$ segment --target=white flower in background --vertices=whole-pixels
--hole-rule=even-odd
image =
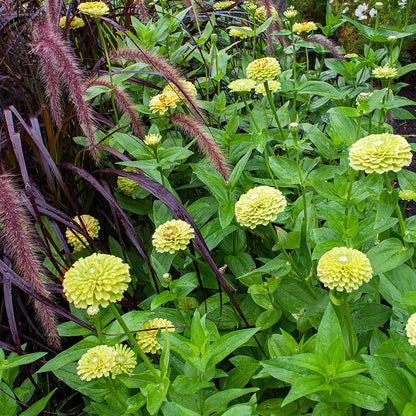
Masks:
[[[369,12],[370,17],[372,17],[372,18],[376,16],[377,14],[377,10],[375,8],[371,8]]]
[[[350,7],[346,7],[342,10],[342,14],[346,14],[348,12],[349,8]]]
[[[366,3],[365,3],[358,5],[358,6],[355,12],[355,16],[359,19],[357,20],[363,20],[367,19],[367,15],[364,13],[366,13],[368,9],[368,4]]]
[[[407,0],[402,0],[398,2],[398,5],[403,8],[406,6],[407,2]]]

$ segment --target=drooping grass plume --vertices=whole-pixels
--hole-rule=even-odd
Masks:
[[[225,180],[228,180],[230,175],[229,167],[227,165],[225,157],[217,143],[212,139],[204,126],[193,118],[182,113],[176,113],[170,116],[170,120],[181,130],[193,138],[196,138],[198,146],[211,161],[216,170],[223,176]]]
[[[84,99],[85,87],[81,71],[77,67],[75,58],[55,27],[50,23],[46,21],[35,23],[33,30],[33,36],[32,51],[39,56],[39,65],[44,68],[41,71],[43,75],[47,69],[55,69],[56,74],[59,74],[62,84],[65,86],[69,96],[74,105],[79,122],[88,142],[88,149],[97,164],[99,160],[99,156],[95,134],[95,127],[91,107]],[[59,96],[59,92],[55,90],[47,93],[49,97],[55,97]],[[56,88],[56,82],[54,83],[45,83],[45,88]]]
[[[137,0],[134,2],[134,6],[136,7],[138,14],[137,18],[138,17],[140,21],[144,24],[146,24],[147,20],[151,18],[147,7],[146,0]]]
[[[306,36],[305,41],[319,44],[324,47],[329,51],[331,52],[334,57],[342,61],[347,61],[347,59],[338,51],[336,47],[337,45],[333,42],[331,40],[316,36]]]
[[[1,226],[0,239],[2,245],[11,255],[14,268],[18,274],[30,284],[37,292],[49,299],[49,294],[45,287],[45,283],[42,277],[44,274],[44,269],[42,263],[36,255],[36,247],[32,236],[33,230],[29,217],[23,205],[18,196],[16,187],[11,177],[7,174],[0,174],[0,222]],[[60,349],[61,344],[54,313],[49,307],[37,301],[32,300],[33,305],[36,312],[36,316],[47,338],[49,345],[57,349]]]
[[[137,111],[133,110],[134,103],[132,99],[128,94],[117,85],[111,85],[111,82],[103,78],[99,78],[85,82],[87,88],[94,85],[104,86],[110,89],[110,91],[112,87],[113,95],[114,99],[119,110],[126,114],[131,124],[134,135],[144,140],[145,134],[140,117]]]
[[[189,93],[184,80],[178,70],[171,65],[166,60],[143,48],[138,49],[124,48],[113,53],[111,59],[119,61],[122,59],[137,62],[137,61],[149,64],[152,67],[166,77],[168,81],[174,84],[184,96],[189,106],[190,109],[195,116],[202,119],[202,111],[198,106],[194,97]]]
[[[47,21],[51,24],[55,26],[58,22],[59,10],[59,1],[57,0],[46,0],[45,3],[45,9]]]

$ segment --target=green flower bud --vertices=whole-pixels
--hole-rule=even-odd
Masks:
[[[295,122],[293,122],[289,124],[288,128],[290,133],[295,134],[297,134],[299,132],[299,128],[300,128],[299,124]]]
[[[195,308],[198,306],[198,301],[193,297],[185,297],[179,301],[178,304],[178,308],[183,311],[185,311],[185,312]]]

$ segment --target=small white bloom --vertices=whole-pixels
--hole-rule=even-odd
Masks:
[[[358,6],[355,12],[355,16],[360,20],[364,20],[367,19],[366,13],[368,9],[368,4],[366,3],[365,3],[358,5]]]
[[[370,17],[372,17],[372,18],[376,16],[377,14],[377,10],[375,8],[371,8],[371,10],[369,12]]]

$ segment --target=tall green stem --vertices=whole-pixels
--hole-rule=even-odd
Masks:
[[[341,293],[343,294],[342,309],[342,313],[344,317],[344,324],[347,332],[348,340],[348,349],[349,359],[353,359],[355,355],[356,344],[354,336],[354,331],[352,325],[351,317],[348,304],[348,298],[347,293],[345,290]]]
[[[252,113],[252,112],[249,106],[245,96],[245,93],[244,93],[242,94],[241,95],[242,99],[245,105],[246,109],[249,114],[252,121],[258,133],[260,133],[261,130],[258,125],[256,120]]]
[[[198,18],[196,12],[195,4],[194,0],[191,0],[193,13],[194,14],[194,18],[196,23],[199,35],[201,38],[201,30],[199,25]]]
[[[278,189],[278,187],[273,174],[270,167],[269,160],[267,145],[266,143],[264,150],[264,157],[267,171],[268,171],[270,177],[271,177],[273,184],[276,189]]]
[[[264,83],[266,93],[275,119],[281,134],[282,138],[283,141],[284,139],[284,132],[278,117],[273,99],[272,98],[268,83],[267,79]]]
[[[139,356],[149,369],[152,373],[158,382],[162,382],[160,376],[156,370],[148,359],[143,351],[139,345],[122,317],[118,311],[116,306],[111,302],[109,306],[116,319],[124,331],[130,341],[137,356]]]

